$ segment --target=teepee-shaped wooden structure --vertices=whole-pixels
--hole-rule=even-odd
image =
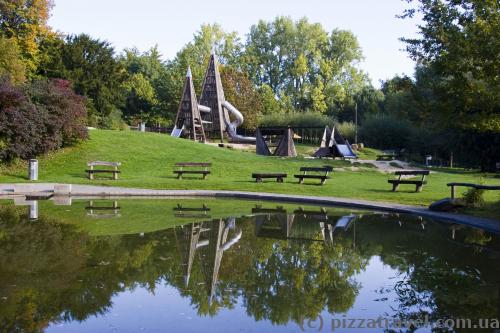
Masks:
[[[212,51],[202,87],[202,92],[200,98],[200,104],[210,108],[212,112],[202,113],[202,119],[204,123],[207,134],[210,139],[219,138],[223,141],[225,130],[226,132],[226,124],[224,119],[229,119],[227,112],[222,105],[225,99],[220,74],[218,68],[218,62],[214,51]]]
[[[204,142],[206,141],[205,132],[203,127],[202,120],[193,84],[191,69],[188,68],[182,96],[176,118],[175,125],[175,129],[182,129],[181,137],[197,141]]]

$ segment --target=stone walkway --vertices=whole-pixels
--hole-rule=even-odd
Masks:
[[[500,220],[489,219],[468,215],[450,213],[434,212],[430,211],[425,207],[414,206],[354,199],[281,194],[255,192],[212,190],[160,190],[116,187],[81,185],[76,185],[41,183],[27,183],[22,184],[0,184],[0,198],[10,198],[29,195],[43,195],[43,193],[52,193],[57,196],[67,196],[83,198],[94,197],[202,197],[233,198],[253,200],[276,201],[305,204],[332,206],[340,206],[381,211],[414,214],[421,216],[440,220],[445,222],[463,224],[495,232],[500,232]],[[70,194],[67,190],[71,187]]]

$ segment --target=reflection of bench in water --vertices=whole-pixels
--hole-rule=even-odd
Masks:
[[[324,221],[328,220],[327,210],[324,208],[320,208],[320,210],[319,211],[313,210],[305,210],[304,208],[300,207],[298,209],[294,211],[294,214],[300,215],[306,218],[310,218],[316,221]]]
[[[286,210],[281,206],[277,206],[276,208],[264,208],[260,205],[256,205],[255,208],[252,208],[252,214],[286,214]]]
[[[255,233],[257,237],[271,238],[278,239],[286,239],[290,237],[295,215],[291,214],[282,213],[265,216],[267,215],[257,215],[255,223]]]
[[[112,218],[121,216],[119,215],[120,208],[117,201],[113,201],[111,206],[103,206],[95,205],[95,202],[91,200],[85,208],[88,212],[87,211],[87,216],[98,218]],[[98,213],[98,211],[103,211],[103,213]]]
[[[184,207],[180,204],[176,204],[178,205],[172,209],[176,211],[175,216],[176,217],[191,218],[208,218],[211,216],[207,213],[211,210],[204,204],[203,203],[202,207]]]

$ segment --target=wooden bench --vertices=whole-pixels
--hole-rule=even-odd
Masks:
[[[500,190],[500,186],[484,185],[469,183],[460,183],[454,182],[452,183],[448,183],[447,186],[451,187],[451,199],[455,199],[455,187],[461,186],[466,187],[471,187],[476,189],[487,190]]]
[[[177,179],[182,179],[182,175],[185,174],[201,174],[203,177],[203,179],[206,179],[207,175],[211,173],[209,169],[211,167],[211,163],[200,163],[188,162],[185,162],[181,163],[176,163],[175,166],[177,169],[172,172],[177,175]],[[183,169],[185,168],[189,168],[187,170]],[[196,169],[193,168],[198,168]]]
[[[392,191],[397,191],[400,184],[412,184],[416,185],[416,192],[422,192],[423,185],[427,183],[425,177],[431,173],[427,170],[404,170],[402,171],[395,171],[395,175],[400,177],[396,179],[387,180],[389,184],[390,182],[393,186]],[[419,180],[411,179],[400,179],[404,176],[418,176],[420,175],[423,177]]]
[[[391,161],[395,159],[396,157],[396,155],[394,154],[385,154],[381,155],[377,155],[377,161]]]
[[[120,172],[117,167],[121,166],[121,162],[115,162],[95,161],[91,161],[93,162],[88,162],[87,165],[90,169],[85,170],[88,174],[88,178],[92,180],[94,179],[94,174],[97,173],[112,173],[112,177],[113,181],[118,179],[118,175]],[[93,168],[97,166],[113,167],[112,168],[114,169],[95,169]]]
[[[277,182],[282,183],[284,178],[288,177],[286,173],[252,173],[252,178],[255,178],[256,182],[261,183],[259,182],[263,182],[263,179],[268,178],[275,178]]]
[[[177,213],[175,213],[175,217],[193,218],[208,218],[211,216],[207,213],[209,213],[211,209],[204,204],[200,207],[184,207],[180,204],[176,204],[178,205],[172,209]],[[194,214],[191,212],[195,212]]]
[[[303,173],[299,175],[294,175],[294,177],[299,179],[299,184],[303,183],[304,179],[320,179],[321,183],[319,184],[323,185],[327,179],[329,179],[328,173],[333,171],[333,168],[329,166],[325,166],[323,167],[301,167],[300,170]],[[308,174],[308,172],[314,172],[314,174]]]

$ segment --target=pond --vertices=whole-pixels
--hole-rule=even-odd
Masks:
[[[489,327],[486,332],[495,332],[500,314],[500,236],[480,230],[414,216],[332,207],[304,206],[267,202],[208,199],[132,199],[18,202],[16,206],[6,201],[0,201],[0,332],[306,332],[409,331],[404,326],[419,326],[418,332],[441,331],[459,325],[477,325],[472,327]]]

